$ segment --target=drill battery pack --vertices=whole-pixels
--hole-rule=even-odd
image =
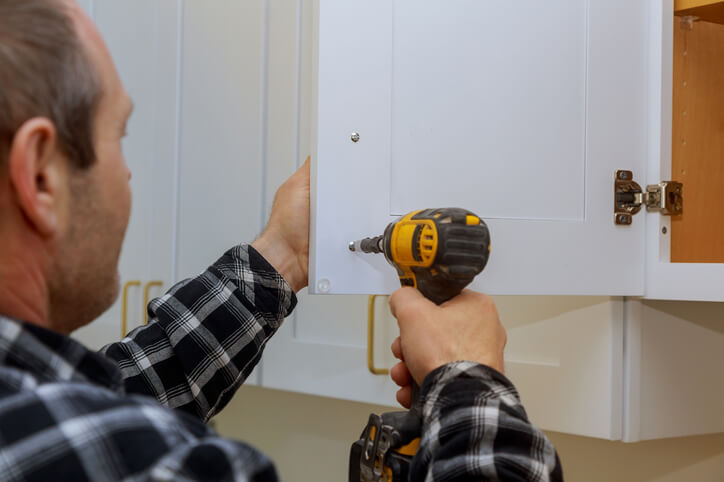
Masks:
[[[349,482],[408,482],[412,460],[419,447],[421,427],[421,419],[417,410],[413,409],[406,412],[391,412],[380,415],[371,414],[368,423],[363,432],[360,439],[353,444],[350,451]]]

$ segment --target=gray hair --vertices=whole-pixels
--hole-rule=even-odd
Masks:
[[[85,169],[94,164],[93,129],[96,108],[101,96],[100,80],[77,33],[73,22],[64,3],[58,0],[0,0],[0,168],[6,163],[10,147],[18,129],[28,120],[37,117],[47,118],[56,126],[58,146],[76,168]]]

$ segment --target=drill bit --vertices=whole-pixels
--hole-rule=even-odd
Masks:
[[[349,250],[353,252],[374,253],[383,253],[383,236],[378,236],[373,238],[366,238],[356,241],[350,242],[348,246]]]

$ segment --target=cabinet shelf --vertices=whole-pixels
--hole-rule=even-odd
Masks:
[[[675,0],[675,14],[680,16],[687,15],[691,15],[696,16],[703,20],[716,23],[724,24],[724,1],[700,0]]]

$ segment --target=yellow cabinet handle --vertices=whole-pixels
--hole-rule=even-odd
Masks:
[[[149,294],[151,287],[163,287],[163,281],[152,281],[147,283],[144,290],[144,299],[143,303],[144,315],[144,325],[148,324],[148,314]]]
[[[132,280],[125,283],[123,287],[122,302],[121,329],[121,338],[125,337],[127,334],[127,323],[128,305],[127,301],[128,291],[130,287],[134,287],[139,286],[139,288],[142,284],[140,280]]]
[[[390,371],[387,369],[376,368],[374,364],[374,327],[375,317],[374,313],[375,309],[375,301],[378,295],[370,295],[368,301],[368,319],[367,342],[367,364],[370,372],[375,375],[387,375]]]

